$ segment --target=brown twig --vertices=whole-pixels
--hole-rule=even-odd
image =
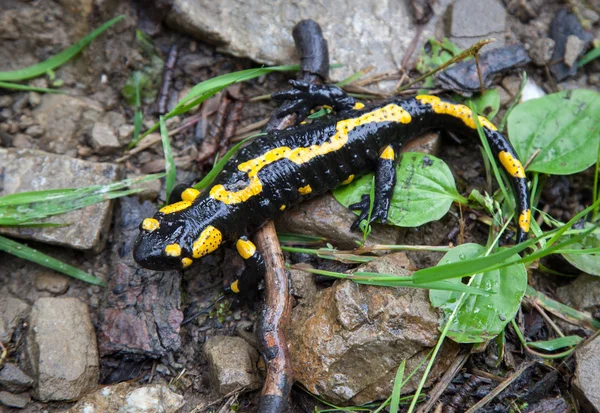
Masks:
[[[178,51],[177,47],[174,43],[169,51],[163,74],[162,83],[159,94],[157,98],[157,112],[162,115],[167,113],[167,109],[168,97],[171,87],[174,69],[176,64]]]
[[[436,385],[429,393],[429,398],[427,402],[418,409],[417,413],[426,413],[436,404],[438,399],[443,393],[456,375],[464,365],[468,359],[471,353],[467,352],[465,354],[459,355],[449,367]]]
[[[210,128],[208,135],[203,140],[197,156],[197,161],[201,164],[206,161],[213,158],[219,147],[219,142],[226,122],[228,110],[231,103],[231,100],[226,93],[222,93],[219,103],[216,116]]]

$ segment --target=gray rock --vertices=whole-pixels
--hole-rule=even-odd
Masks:
[[[113,153],[119,149],[121,145],[117,137],[110,126],[103,122],[96,122],[93,127],[91,135],[91,143],[96,153],[103,155]]]
[[[53,272],[50,270],[43,270],[36,273],[34,281],[35,288],[39,291],[46,291],[58,295],[64,294],[67,290],[69,286],[69,278],[63,275]]]
[[[6,108],[10,107],[13,103],[13,100],[11,96],[7,95],[2,95],[4,96],[0,96],[0,108]]]
[[[565,49],[564,58],[564,62],[567,66],[572,67],[575,63],[578,57],[583,51],[587,43],[586,41],[581,39],[575,35],[569,35],[566,42]]]
[[[214,336],[207,339],[204,345],[203,350],[210,366],[211,375],[218,388],[218,392],[223,395],[240,390],[255,390],[261,386],[261,382],[259,378],[256,364],[258,360],[258,352],[240,337],[218,336]]]
[[[430,305],[426,289],[393,288],[359,285],[349,280],[338,281],[330,288],[320,291],[310,305],[293,308],[292,315],[290,349],[295,379],[303,384],[308,390],[333,403],[362,404],[373,400],[384,399],[390,395],[396,371],[402,360],[407,360],[406,371],[411,371],[425,356],[431,347],[435,346],[439,335],[438,329],[439,315]],[[406,269],[412,265],[403,252],[379,258],[358,268],[362,271],[392,273],[404,276],[412,274]],[[458,345],[448,342],[439,356],[437,363],[429,376],[430,383],[443,373],[458,351]],[[415,390],[420,376],[418,372],[403,389],[403,393]]]
[[[495,38],[496,41],[484,47],[483,50],[495,47],[500,47],[504,45],[504,36],[506,21],[506,11],[500,2],[496,0],[457,0],[452,7],[452,12],[450,28],[450,35],[453,42],[462,48],[467,48],[484,38]]]
[[[39,124],[46,131],[45,136],[41,139],[44,149],[54,153],[64,153],[77,147],[82,141],[83,135],[90,132],[95,121],[99,120],[103,113],[102,107],[92,100],[80,97],[75,97],[67,95],[49,94],[43,95],[41,104],[32,112],[34,117],[35,123]]]
[[[0,163],[5,171],[0,176],[0,196],[18,192],[60,188],[79,187],[101,184],[107,184],[117,181],[121,176],[119,167],[111,164],[90,162],[33,150],[0,149]],[[112,210],[112,200],[49,218],[45,222],[71,224],[63,227],[45,228],[1,228],[0,232],[14,236],[54,244],[67,246],[72,248],[96,252],[102,249],[108,232]]]
[[[64,400],[75,400],[98,385],[99,369],[99,360],[94,329],[89,316],[87,305],[74,298],[40,298],[35,302],[30,315],[30,326],[26,338],[26,349],[27,359],[35,378],[36,383],[34,391],[34,396],[41,401]]]
[[[119,138],[122,143],[124,143],[128,142],[129,138],[132,137],[134,129],[134,125],[125,124],[120,126],[118,132]]]
[[[172,391],[164,384],[156,384],[137,387],[136,384],[126,382],[105,387],[87,395],[71,408],[67,413],[149,413],[153,412],[168,413],[176,413],[185,403],[182,396]]]
[[[30,307],[27,303],[17,298],[10,296],[5,291],[0,294],[0,342],[7,343],[11,340],[12,335],[15,329],[22,321],[26,319],[29,313]]]
[[[0,391],[0,403],[5,405],[11,407],[22,409],[30,402],[30,397],[26,394],[16,394],[10,393],[6,391]]]
[[[15,148],[22,149],[29,149],[33,147],[33,143],[31,137],[25,134],[19,133],[17,133],[13,138],[12,142],[12,146]]]
[[[331,0],[326,3],[316,1],[271,3],[258,0],[235,1],[185,0],[175,0],[170,13],[167,17],[167,23],[175,30],[183,31],[203,41],[217,44],[220,50],[241,57],[248,57],[258,62],[268,64],[289,64],[297,61],[292,35],[292,27],[302,19],[313,19],[319,23],[328,42],[331,62],[341,63],[345,66],[332,72],[332,79],[342,79],[372,63],[381,72],[396,70],[415,35],[415,28],[407,2],[402,1],[381,3],[375,0],[355,1]],[[436,20],[435,16],[425,25],[421,40],[432,36]],[[442,0],[436,5],[440,13],[450,1]]]
[[[544,66],[550,62],[553,54],[555,43],[553,39],[544,37],[536,39],[533,44],[529,51],[529,55],[534,63],[538,66]]]
[[[558,298],[565,304],[581,311],[585,311],[594,312],[597,307],[600,306],[600,279],[599,277],[586,274],[582,274],[569,284],[558,288],[556,292]]]
[[[314,279],[314,274],[304,271],[293,269],[289,270],[293,288],[294,295],[303,299],[309,301],[315,296],[317,292],[317,288],[316,283]]]
[[[575,356],[577,363],[574,376],[573,383],[574,388],[579,399],[589,411],[600,412],[600,337],[596,337],[593,341],[586,346],[577,350]]]
[[[40,125],[32,125],[27,128],[25,132],[28,136],[29,135],[34,138],[38,138],[42,136],[45,132],[43,127]]]
[[[351,231],[350,227],[356,218],[355,214],[337,202],[331,194],[327,194],[304,203],[292,209],[276,220],[277,231],[321,236],[326,238],[340,248],[352,249],[357,247],[356,241],[362,241],[362,233],[358,231]],[[399,229],[392,226],[373,224],[371,233],[367,239],[366,246],[377,244],[396,244],[399,234]]]
[[[33,384],[33,379],[26,374],[14,363],[6,362],[0,371],[0,386],[6,390],[15,393],[23,392],[30,388]]]

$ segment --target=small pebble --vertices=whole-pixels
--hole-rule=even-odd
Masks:
[[[550,38],[539,38],[534,41],[531,49],[529,50],[529,54],[533,62],[538,66],[544,66],[550,62],[554,49],[555,45],[555,41]]]
[[[41,97],[40,93],[33,91],[28,93],[28,98],[30,106],[34,108],[40,105],[41,101]]]
[[[12,108],[14,112],[19,113],[27,106],[29,101],[28,99],[28,95],[27,94],[23,94],[19,96],[18,96],[14,102]]]
[[[43,127],[40,125],[33,125],[29,127],[28,127],[25,132],[28,136],[29,135],[34,138],[38,138],[43,135],[45,131]]]
[[[6,108],[10,107],[13,103],[13,101],[12,97],[7,95],[2,95],[4,96],[0,96],[0,108]]]
[[[33,145],[31,137],[25,134],[19,133],[18,133],[13,136],[12,146],[16,148],[23,149],[29,149],[33,147]]]
[[[577,59],[582,52],[586,42],[577,36],[573,35],[568,35],[567,40],[565,47],[564,61],[567,66],[572,67],[575,63]]]

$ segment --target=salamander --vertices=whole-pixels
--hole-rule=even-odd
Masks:
[[[396,179],[395,168],[402,143],[430,129],[446,129],[477,138],[477,132],[474,117],[469,107],[443,100],[437,96],[421,95],[406,99],[397,98],[374,104],[364,104],[347,95],[338,87],[291,81],[295,88],[272,95],[275,99],[291,101],[286,110],[305,116],[312,107],[328,105],[334,109],[333,114],[280,131],[273,131],[256,139],[230,159],[210,187],[202,193],[191,187],[181,192],[181,201],[163,207],[153,217],[142,220],[134,251],[134,258],[141,267],[157,270],[185,269],[205,256],[226,245],[232,245],[247,264],[244,274],[230,285],[230,290],[236,293],[253,289],[264,272],[264,258],[247,237],[267,221],[273,219],[295,205],[351,182],[362,175],[375,170],[375,193],[371,221],[386,221]],[[529,230],[530,222],[529,196],[524,168],[510,142],[483,116],[478,117],[493,153],[511,179],[517,203],[517,242],[523,242]],[[368,218],[371,198],[366,193],[360,202],[349,207],[360,212],[352,227],[356,228],[361,220]]]

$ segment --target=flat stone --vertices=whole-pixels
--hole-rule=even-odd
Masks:
[[[391,393],[397,368],[403,360],[407,360],[406,371],[411,371],[437,343],[439,315],[430,305],[427,291],[419,289],[378,287],[357,284],[349,280],[335,281],[332,287],[319,292],[310,305],[295,307],[292,311],[292,321],[290,331],[290,349],[295,379],[304,385],[308,390],[330,402],[356,405],[388,397]],[[408,276],[412,265],[403,252],[380,257],[368,264],[360,266],[359,270]],[[428,379],[430,383],[442,374],[458,352],[459,346],[452,342],[446,342]],[[403,388],[402,392],[410,392],[415,389],[421,376],[418,372]]]
[[[556,292],[557,296],[563,303],[580,311],[585,311],[594,312],[600,305],[600,279],[599,277],[586,274],[582,274],[569,284],[558,288]]]
[[[301,270],[291,269],[289,270],[292,283],[294,296],[299,297],[305,300],[309,301],[316,295],[317,291],[317,287],[316,283],[314,279],[315,275],[311,273]]]
[[[115,182],[121,177],[119,166],[111,164],[90,162],[34,150],[0,149],[0,163],[3,173],[0,174],[0,196],[20,192],[61,188],[82,187]],[[67,213],[51,217],[44,221],[48,222],[68,225],[63,227],[43,228],[1,228],[0,232],[12,236],[65,246],[76,249],[98,252],[102,249],[108,232],[112,210],[112,201],[106,201]]]
[[[0,96],[0,108],[6,108],[10,107],[13,103],[13,100],[11,96],[7,95],[2,95],[4,96]]]
[[[255,390],[261,386],[261,381],[259,377],[256,365],[258,361],[258,352],[244,340],[240,337],[218,336],[214,336],[207,339],[204,345],[203,350],[209,364],[212,378],[217,387],[219,393],[223,395],[242,389],[249,390]]]
[[[113,153],[119,149],[121,145],[117,137],[110,126],[106,123],[102,122],[96,122],[93,127],[91,135],[91,143],[96,153],[103,155]]]
[[[69,278],[61,274],[53,272],[43,270],[35,274],[34,282],[35,288],[39,291],[46,291],[58,295],[64,294],[67,290],[69,286]]]
[[[452,7],[452,12],[450,28],[450,32],[451,40],[460,47],[464,49],[469,47],[476,43],[480,40],[486,38],[495,38],[496,41],[485,46],[482,50],[503,46],[504,42],[506,19],[506,10],[498,0],[457,0]]]
[[[5,405],[11,407],[22,409],[26,407],[26,406],[30,401],[29,395],[25,394],[16,394],[10,393],[6,391],[0,391],[0,403]]]
[[[5,291],[0,294],[0,342],[5,343],[9,342],[16,327],[27,318],[31,307],[25,302],[17,298],[10,296]]]
[[[577,365],[575,371],[573,382],[573,386],[579,399],[589,411],[600,412],[600,337],[596,337],[591,343],[576,351],[575,356]]]
[[[280,2],[276,4],[254,0],[243,1],[175,0],[166,23],[175,30],[182,31],[206,42],[216,44],[219,50],[241,57],[246,57],[263,64],[290,64],[298,61],[292,36],[292,29],[301,19],[312,19],[319,23],[328,42],[330,61],[334,63],[342,63],[344,67],[331,72],[332,79],[338,80],[350,75],[370,64],[375,66],[379,72],[396,71],[417,31],[407,2],[381,2],[374,0],[348,3],[342,0],[330,0],[325,4],[317,0],[298,2]],[[424,27],[422,41],[432,36],[437,18],[450,1],[444,0],[436,3],[436,15]]]
[[[103,108],[96,102],[86,98],[55,94],[46,94],[42,96],[41,104],[32,112],[35,123],[39,124],[46,132],[41,141],[42,147],[50,152],[62,154],[74,149],[83,142],[83,137],[90,132],[95,121],[99,120],[103,113]]]
[[[35,302],[30,315],[30,326],[26,338],[26,348],[27,360],[34,374],[36,384],[34,390],[34,396],[40,401],[65,400],[75,400],[98,385],[99,371],[99,361],[94,328],[90,320],[87,305],[75,298],[40,298]]]
[[[66,413],[150,413],[154,412],[167,413],[176,413],[185,403],[182,396],[172,391],[165,384],[155,384],[138,387],[135,383],[125,382],[114,385],[104,387],[92,393],[87,394],[75,405]]]
[[[6,390],[11,392],[18,393],[25,391],[33,385],[33,379],[23,372],[15,363],[5,362],[0,372],[0,386]]]
[[[564,62],[567,66],[572,67],[575,63],[580,54],[582,53],[587,42],[574,35],[568,35],[565,47]]]
[[[356,218],[355,214],[337,202],[331,194],[327,194],[320,197],[307,201],[285,213],[275,221],[278,231],[320,236],[325,237],[339,248],[352,249],[357,247],[356,241],[362,241],[362,231],[351,231],[350,227]],[[375,223],[372,227],[372,231],[366,241],[365,246],[377,244],[395,244],[399,236],[399,228]]]

